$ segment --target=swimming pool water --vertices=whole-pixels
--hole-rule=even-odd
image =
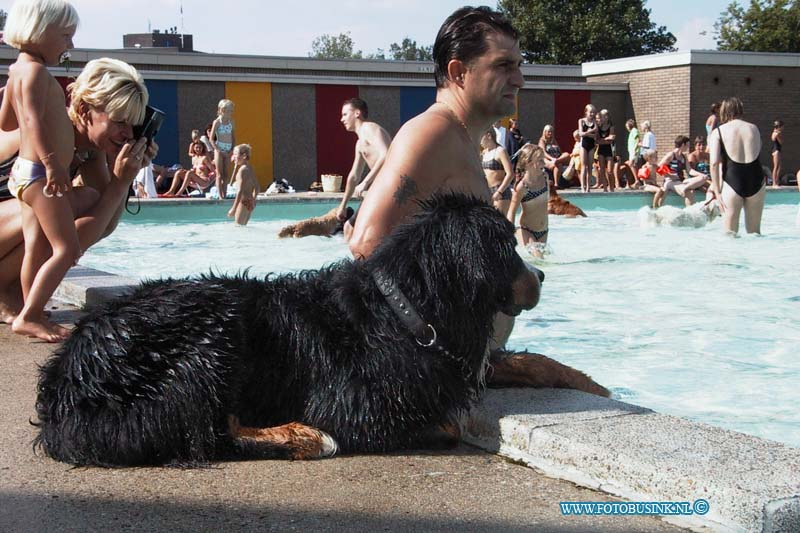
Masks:
[[[800,361],[796,348],[800,343],[800,278],[797,274],[800,229],[797,225],[799,194],[783,194],[779,203],[766,206],[762,227],[763,235],[734,238],[722,234],[719,218],[703,228],[648,227],[637,210],[643,202],[626,199],[609,202],[591,197],[576,199],[589,215],[587,219],[550,218],[550,255],[537,264],[548,274],[539,306],[519,316],[509,347],[543,353],[582,370],[613,391],[615,397],[662,412],[800,446]],[[145,205],[139,217],[126,216],[114,234],[91,249],[80,261],[86,266],[138,278],[193,275],[210,271],[235,272],[248,267],[254,275],[314,268],[350,255],[341,237],[280,240],[275,235],[284,224],[327,211],[334,204],[259,205],[248,227],[237,227],[224,217],[228,205],[157,208]]]

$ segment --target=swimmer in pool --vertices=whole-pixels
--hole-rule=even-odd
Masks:
[[[542,258],[549,231],[548,216],[548,207],[549,193],[547,175],[545,171],[544,152],[538,145],[528,144],[522,148],[517,165],[517,172],[522,173],[522,177],[514,188],[507,216],[508,220],[514,223],[518,206],[522,207],[517,235],[518,243],[527,249],[536,258]]]

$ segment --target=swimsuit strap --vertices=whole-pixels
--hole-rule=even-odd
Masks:
[[[524,195],[521,201],[523,203],[530,201],[542,195],[548,191],[548,184],[546,184],[540,189],[531,191],[525,184],[525,187],[528,192]]]

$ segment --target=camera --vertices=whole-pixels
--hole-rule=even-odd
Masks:
[[[149,144],[157,134],[165,118],[165,113],[158,109],[148,105],[146,108],[144,120],[141,125],[135,126],[133,128],[133,132],[135,139],[139,139],[143,137],[147,138]]]

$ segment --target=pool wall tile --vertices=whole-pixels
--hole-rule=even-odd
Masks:
[[[198,129],[203,136],[206,125],[210,124],[216,118],[218,102],[225,97],[225,83],[208,81],[178,81],[177,89],[178,101],[178,141],[179,157],[178,162],[186,168],[191,168],[191,160],[188,154],[188,147],[191,141],[191,130]]]
[[[355,133],[347,132],[340,123],[342,105],[345,100],[358,96],[358,87],[354,85],[325,85],[317,84],[315,88],[317,175],[324,173],[329,174],[338,174],[343,175],[342,188],[352,165],[355,146],[357,138]]]
[[[273,180],[272,124],[271,83],[237,82],[226,82],[225,87],[226,97],[235,103],[234,115],[235,127],[234,132],[236,144],[249,144],[252,150],[251,163],[263,192]]]
[[[314,85],[273,83],[272,89],[273,145],[274,170],[276,178],[286,179],[299,191],[307,190],[309,185],[317,179],[316,111],[316,90]]]
[[[172,80],[145,80],[149,95],[149,104],[165,112],[166,116],[159,132],[155,138],[159,147],[159,151],[154,162],[166,165],[171,165],[180,160],[179,136],[177,82]]]

